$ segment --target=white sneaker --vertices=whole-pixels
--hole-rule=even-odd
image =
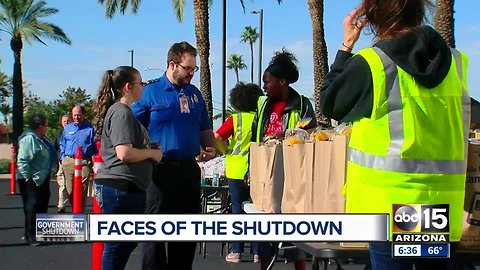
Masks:
[[[241,253],[238,253],[232,252],[228,254],[225,258],[226,261],[228,262],[235,263],[239,263],[241,260]]]

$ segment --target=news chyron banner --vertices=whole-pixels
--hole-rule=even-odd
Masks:
[[[87,237],[88,241],[293,241],[297,242],[318,241],[356,241],[360,242],[377,241],[387,241],[389,236],[388,215],[376,214],[346,214],[338,215],[324,214],[218,214],[176,215],[125,215],[93,214],[89,217],[89,228]]]
[[[427,257],[450,258],[449,229],[449,204],[394,204],[392,209],[393,217],[393,247],[392,252],[393,257]]]
[[[67,214],[36,214],[36,240],[43,242],[83,242],[87,239],[85,238],[87,225],[84,215],[74,214],[71,215]]]
[[[385,214],[245,214],[241,215],[231,214],[164,215],[117,215],[107,214],[69,215],[63,214],[59,215],[37,215],[37,241],[219,241],[299,241],[304,242],[311,241],[350,242],[388,241],[390,229],[389,224],[389,216]]]

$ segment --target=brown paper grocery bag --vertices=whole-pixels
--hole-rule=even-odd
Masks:
[[[289,145],[285,142],[283,144],[284,170],[284,186],[282,202],[282,213],[305,213],[312,212],[311,205],[312,207],[313,177],[313,153],[314,147],[313,143],[309,143]]]
[[[251,143],[250,148],[249,172],[250,184],[250,196],[257,209],[261,210],[262,196],[264,187],[264,183],[263,179],[270,176],[270,172],[267,168],[271,166],[274,156],[271,156],[269,160],[268,155],[266,155],[266,151],[262,151],[263,148],[259,144],[255,143]]]
[[[252,200],[257,208],[262,211],[269,213],[281,213],[281,203],[283,192],[284,177],[283,168],[283,153],[281,144],[277,144],[273,146],[264,145],[264,144],[251,143],[250,150],[250,193]]]
[[[464,209],[463,227],[462,236],[460,243],[461,246],[472,248],[476,248],[480,247],[480,145],[478,144],[469,143],[466,180],[465,190]]]
[[[305,200],[304,213],[313,213],[314,197],[315,197],[314,188],[314,172],[315,150],[315,143],[306,143],[305,146],[305,184],[305,197],[304,202]]]
[[[313,175],[313,212],[318,213],[343,213],[345,209],[345,198],[341,191],[345,183],[346,167],[347,136],[342,135],[334,135],[332,141],[325,141],[315,142],[314,168]]]

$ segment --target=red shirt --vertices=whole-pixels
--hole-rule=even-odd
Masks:
[[[287,105],[287,101],[279,101],[272,104],[272,112],[270,116],[270,120],[265,135],[268,135],[275,132],[277,133],[281,133],[283,131],[282,128],[283,117],[282,119],[283,111]]]
[[[233,119],[233,118],[231,115],[219,128],[216,133],[225,141],[229,139],[228,138],[234,134]]]

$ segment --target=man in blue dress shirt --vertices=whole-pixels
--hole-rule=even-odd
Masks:
[[[167,58],[167,70],[163,76],[148,83],[145,87],[141,98],[131,107],[137,118],[148,130],[152,143],[157,143],[162,147],[163,159],[157,166],[152,185],[147,189],[146,214],[195,214],[200,212],[200,196],[201,192],[200,179],[200,170],[195,158],[205,161],[215,157],[214,140],[214,135],[204,100],[199,90],[190,82],[198,68],[196,64],[197,50],[187,42],[180,42],[172,45],[169,50]],[[166,256],[165,244],[161,242],[151,242],[144,245],[143,269],[164,269],[191,270],[196,247],[196,242],[167,242],[168,258]]]
[[[94,140],[94,128],[84,117],[84,109],[80,106],[75,106],[72,110],[72,114],[73,122],[72,122],[65,126],[60,139],[60,157],[65,180],[65,185],[70,202],[72,203],[73,177],[74,177],[74,156],[77,150],[77,146],[82,146],[83,166],[82,174],[83,198],[83,204],[82,209],[84,209],[88,189],[91,184],[93,173],[93,169],[92,156],[98,152]]]

